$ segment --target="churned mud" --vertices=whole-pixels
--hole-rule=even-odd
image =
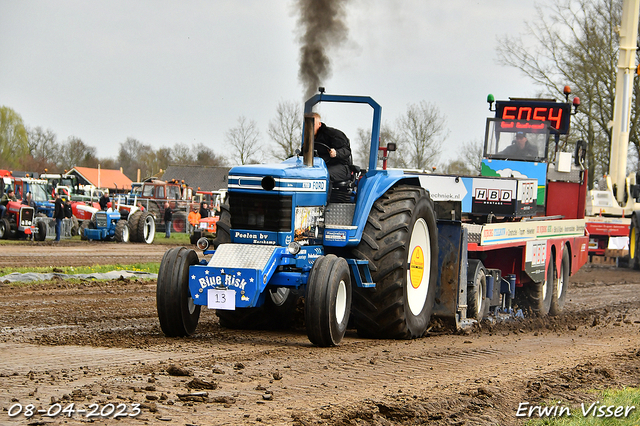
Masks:
[[[580,403],[590,404],[598,400],[590,390],[640,385],[640,271],[603,266],[585,267],[571,279],[565,313],[557,317],[531,318],[501,322],[485,321],[469,331],[458,332],[435,326],[424,338],[408,341],[361,339],[351,330],[339,347],[318,349],[310,344],[303,328],[286,331],[242,331],[220,328],[215,312],[203,310],[196,334],[189,338],[165,338],[160,330],[155,309],[155,281],[117,280],[109,282],[76,282],[54,281],[43,284],[0,285],[0,424],[117,424],[159,424],[204,425],[220,424],[367,425],[427,424],[446,425],[519,425],[527,419],[515,415],[523,402],[533,405],[548,401],[560,401],[578,416]],[[4,246],[0,259],[0,266],[34,264],[55,266],[103,263],[130,263],[159,260],[167,247],[135,244],[71,244]],[[35,414],[25,417],[29,405]],[[58,408],[67,410],[54,415]]]

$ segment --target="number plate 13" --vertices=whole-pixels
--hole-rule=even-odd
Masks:
[[[231,310],[235,310],[235,290],[226,290],[208,289],[208,308],[213,309]]]

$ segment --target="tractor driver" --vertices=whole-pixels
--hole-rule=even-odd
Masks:
[[[320,115],[314,112],[310,114],[314,117],[314,148],[325,162],[329,172],[331,182],[338,182],[348,180],[351,174],[349,165],[352,165],[350,144],[349,140],[343,132],[337,129],[329,127],[322,123]]]
[[[4,193],[2,197],[0,200],[0,218],[4,217],[6,212],[7,207],[6,207],[9,201],[17,201],[16,197],[15,196],[13,188],[9,188],[5,194]]]
[[[517,132],[516,136],[511,145],[504,149],[499,154],[509,158],[521,159],[532,158],[538,157],[538,150],[535,144],[529,142],[527,138],[525,133],[521,132]]]

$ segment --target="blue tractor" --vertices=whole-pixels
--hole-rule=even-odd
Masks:
[[[205,249],[204,254],[213,254],[210,261],[200,260],[195,251],[182,247],[171,249],[165,253],[160,267],[157,289],[157,308],[162,331],[168,336],[185,336],[194,333],[202,306],[215,309],[222,326],[234,328],[276,327],[290,318],[298,296],[305,296],[304,312],[307,334],[312,343],[319,346],[333,346],[341,341],[351,320],[361,336],[386,338],[415,338],[423,335],[429,323],[434,303],[438,261],[438,241],[434,205],[427,190],[421,187],[416,177],[406,177],[402,171],[381,170],[377,168],[380,128],[381,106],[369,97],[331,95],[319,93],[306,102],[303,153],[279,164],[238,166],[230,169],[228,181],[228,203],[222,206],[215,251]],[[354,167],[351,180],[330,185],[328,170],[323,160],[314,156],[312,107],[320,101],[368,104],[373,108],[373,120],[369,169],[365,174]],[[342,202],[329,202],[331,191],[343,191]]]
[[[571,154],[558,152],[560,135],[568,133],[572,104],[538,99],[500,101],[494,119],[488,119],[481,176],[442,175],[386,169],[386,154],[396,148],[391,144],[379,147],[381,108],[371,97],[329,95],[322,92],[306,101],[302,153],[281,163],[237,166],[229,170],[227,203],[222,206],[212,251],[204,239],[201,248],[210,259],[200,259],[196,251],[178,246],[163,255],[157,282],[157,310],[161,328],[166,336],[187,336],[195,332],[202,305],[215,310],[221,325],[230,328],[272,328],[288,325],[304,298],[304,320],[309,341],[318,346],[337,346],[350,326],[362,337],[405,339],[423,336],[433,315],[454,322],[456,327],[469,326],[492,312],[513,312],[514,306],[541,315],[557,315],[563,308],[570,276],[586,262],[588,238],[585,234],[584,208],[565,200],[583,200],[586,189],[585,171],[578,157],[572,163]],[[325,161],[314,156],[314,105],[320,102],[368,104],[374,110],[368,170],[353,168],[350,180],[331,183]],[[504,145],[513,144],[524,131],[539,148],[536,158],[516,158],[504,153]],[[554,142],[558,160],[554,163],[547,154]],[[379,151],[382,151],[383,168],[378,168]]]
[[[121,218],[120,211],[109,209],[105,211],[101,210],[94,213],[91,221],[86,221],[88,226],[81,228],[83,233],[82,235],[83,239],[103,241],[109,241],[114,240],[118,242],[129,242],[130,238],[129,226],[127,220]]]

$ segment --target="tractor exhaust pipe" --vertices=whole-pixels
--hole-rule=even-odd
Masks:
[[[305,114],[304,119],[304,127],[303,152],[303,162],[305,166],[313,166],[314,148],[314,138],[315,116],[309,114]]]

